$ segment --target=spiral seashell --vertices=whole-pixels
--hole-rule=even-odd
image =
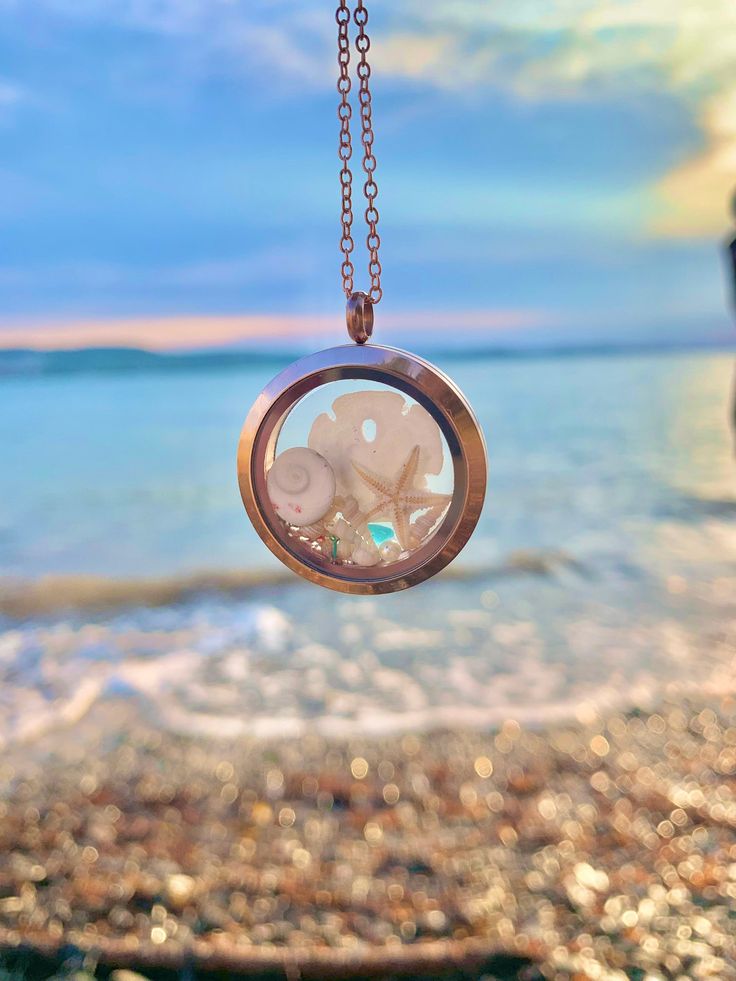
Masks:
[[[298,527],[311,525],[320,520],[331,508],[335,495],[335,475],[329,463],[318,453],[305,447],[295,447],[286,450],[277,457],[267,475],[267,492],[272,505],[279,516],[289,524]]]

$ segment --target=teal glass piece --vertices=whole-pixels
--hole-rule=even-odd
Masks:
[[[369,523],[368,528],[376,545],[379,546],[384,542],[394,538],[394,531],[390,526],[379,524]]]

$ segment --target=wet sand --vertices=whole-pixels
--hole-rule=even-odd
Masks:
[[[434,963],[476,964],[500,952],[530,959],[546,977],[623,978],[639,972],[650,977],[736,978],[736,780],[736,701],[666,704],[656,712],[591,718],[543,733],[526,730],[511,721],[492,733],[446,731],[368,740],[326,741],[322,738],[203,744],[138,726],[106,745],[102,718],[91,718],[68,738],[9,753],[0,765],[0,939],[6,948],[25,943],[47,952],[65,943],[98,950],[103,960],[135,966],[200,964],[238,969],[284,965],[305,976],[379,975],[399,967],[417,972]]]

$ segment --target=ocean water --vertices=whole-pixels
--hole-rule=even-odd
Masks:
[[[486,433],[491,471],[486,507],[474,537],[448,574],[411,591],[383,598],[346,598],[276,574],[280,568],[251,530],[240,502],[234,470],[239,427],[254,397],[273,372],[266,366],[5,376],[0,383],[0,741],[33,740],[116,702],[168,729],[212,736],[298,734],[311,726],[330,733],[460,725],[489,726],[511,716],[533,725],[615,704],[648,704],[687,687],[729,689],[736,680],[736,472],[727,420],[733,361],[727,355],[650,354],[455,360],[444,365],[471,398]],[[109,580],[131,580],[138,585],[112,602]],[[249,571],[256,585],[235,589],[229,572]]]

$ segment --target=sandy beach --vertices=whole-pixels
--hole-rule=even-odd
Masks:
[[[736,906],[736,701],[715,704],[665,704],[657,712],[584,719],[546,732],[529,731],[510,721],[492,733],[438,731],[371,740],[327,741],[321,738],[205,744],[139,727],[106,746],[100,718],[90,717],[67,739],[8,755],[2,764],[0,934],[5,950],[25,944],[50,953],[66,944],[95,952],[101,963],[146,968],[186,965],[285,972],[287,977],[377,976],[391,970],[411,975],[430,965],[480,970],[501,953],[513,977],[586,978],[736,978],[736,942],[731,924]],[[89,742],[97,730],[100,750],[91,756]]]

